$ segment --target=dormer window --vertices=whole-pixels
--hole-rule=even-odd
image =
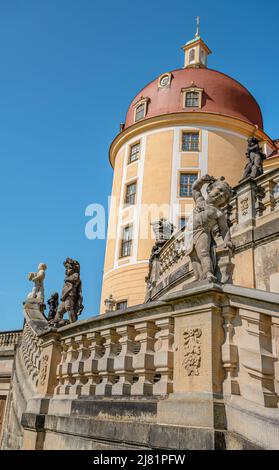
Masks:
[[[136,122],[144,118],[145,116],[145,106],[146,105],[142,104],[140,105],[136,108],[135,119]]]
[[[185,108],[186,107],[199,107],[199,93],[195,91],[189,91],[191,92],[186,92]]]
[[[202,104],[202,97],[203,89],[198,88],[193,84],[194,85],[183,89],[182,90],[183,109],[184,108],[201,108]]]
[[[147,98],[141,97],[139,101],[134,105],[135,107],[134,122],[137,122],[145,118],[147,111],[147,107],[149,99],[150,98]]]

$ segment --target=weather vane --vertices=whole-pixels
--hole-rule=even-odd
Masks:
[[[198,15],[196,18],[197,26],[197,28],[196,32],[195,37],[199,37],[200,35],[200,18]]]

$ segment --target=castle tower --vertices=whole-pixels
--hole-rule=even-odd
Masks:
[[[253,133],[268,146],[273,147],[273,143],[264,132],[261,111],[256,101],[246,88],[235,80],[220,72],[207,68],[207,58],[211,51],[200,37],[199,25],[194,39],[186,43],[183,49],[185,54],[184,67],[173,71],[166,71],[141,90],[133,100],[127,112],[125,124],[110,146],[109,156],[114,172],[112,193],[113,197],[108,230],[101,303],[101,313],[105,311],[104,301],[112,296],[116,303],[116,309],[122,309],[144,302],[146,287],[145,280],[148,270],[148,263],[154,240],[150,224],[161,217],[167,218],[178,229],[184,225],[192,210],[192,184],[195,179],[206,173],[219,177],[223,175],[231,185],[235,185],[241,178],[246,161],[247,137]]]

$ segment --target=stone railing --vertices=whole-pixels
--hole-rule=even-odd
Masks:
[[[22,331],[16,330],[12,331],[4,332],[0,332],[0,350],[12,349],[16,348],[15,347],[18,343],[22,335]]]
[[[58,329],[48,328],[46,322],[41,320],[45,327],[38,330],[36,324],[27,318],[20,347],[17,353],[23,358],[24,368],[32,381],[32,399],[27,399],[27,407],[22,421],[28,437],[35,421],[32,414],[49,414],[51,422],[53,416],[70,416],[73,420],[77,409],[83,410],[84,416],[94,401],[103,410],[98,419],[104,419],[109,409],[105,399],[120,399],[127,412],[142,398],[156,400],[157,413],[153,420],[164,425],[212,427],[218,422],[219,429],[229,429],[239,434],[243,433],[240,424],[255,411],[255,419],[262,427],[272,413],[273,422],[279,423],[279,295],[231,285],[220,285],[205,283],[195,283],[182,290],[166,294],[163,299],[127,309],[124,313],[114,312],[67,325]],[[250,426],[248,438],[257,440],[258,428]],[[273,439],[273,433],[268,427],[262,441]],[[238,419],[239,413],[243,413],[242,418]]]
[[[240,224],[246,223],[250,220],[256,220],[271,213],[279,209],[279,169],[275,169],[264,174],[254,179],[247,179],[240,182],[234,189],[236,193],[230,204],[230,215],[229,215],[233,231],[238,229],[236,226]]]
[[[160,264],[160,274],[162,275],[170,268],[175,264],[179,262],[181,259],[185,257],[185,244],[184,240],[185,236],[185,232],[184,228],[174,234],[174,235],[162,248],[160,252],[159,260]]]
[[[61,359],[58,365],[56,375],[57,384],[54,393],[58,395],[116,396],[143,395],[163,395],[172,392],[173,350],[173,319],[168,315],[154,315],[153,311],[141,318],[111,318],[108,326],[106,320],[89,323],[87,327],[80,331],[73,327],[61,332],[61,344],[62,348]]]
[[[235,254],[243,250],[254,249],[256,243],[261,243],[278,236],[279,226],[279,169],[275,169],[255,179],[245,179],[234,188],[235,194],[227,209],[227,215],[235,248]],[[163,246],[153,261],[147,286],[147,300],[159,299],[164,294],[183,282],[188,283],[194,280],[190,259],[186,254],[185,245],[185,229],[181,229],[172,236]],[[217,247],[216,252],[220,272],[215,274],[218,280],[222,282],[222,278],[226,279],[225,282],[234,282],[232,278],[233,264],[237,267],[238,262],[230,264],[226,250],[224,250],[221,238],[216,238]],[[236,284],[258,287],[268,290],[269,280],[267,279],[258,286],[256,277],[243,284],[244,280],[236,273]],[[270,273],[279,272],[278,267],[273,267]]]
[[[29,380],[33,385],[36,388],[38,384],[38,379],[40,367],[41,355],[41,345],[42,341],[27,321],[24,326],[21,344],[19,352],[25,369],[26,375],[26,380]]]

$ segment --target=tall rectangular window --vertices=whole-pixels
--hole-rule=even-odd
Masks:
[[[140,149],[140,143],[133,144],[130,148],[129,163],[131,163],[139,159]]]
[[[140,104],[136,109],[135,116],[135,122],[136,122],[144,118],[145,116],[145,103],[142,103],[144,104]]]
[[[130,225],[124,228],[122,233],[121,248],[120,253],[120,257],[127,257],[131,255],[132,243],[132,237],[133,227]]]
[[[192,186],[194,182],[195,182],[198,176],[197,173],[180,173],[180,192],[179,190],[180,197],[192,197]]]
[[[199,107],[199,92],[186,92],[185,107]]]
[[[199,151],[199,132],[183,132],[182,135],[182,151]]]
[[[179,220],[179,229],[181,229],[185,227],[186,225],[186,218],[183,216],[181,216]]]
[[[136,201],[136,193],[137,183],[135,182],[131,183],[126,186],[126,190],[125,203],[129,205],[134,205]]]

